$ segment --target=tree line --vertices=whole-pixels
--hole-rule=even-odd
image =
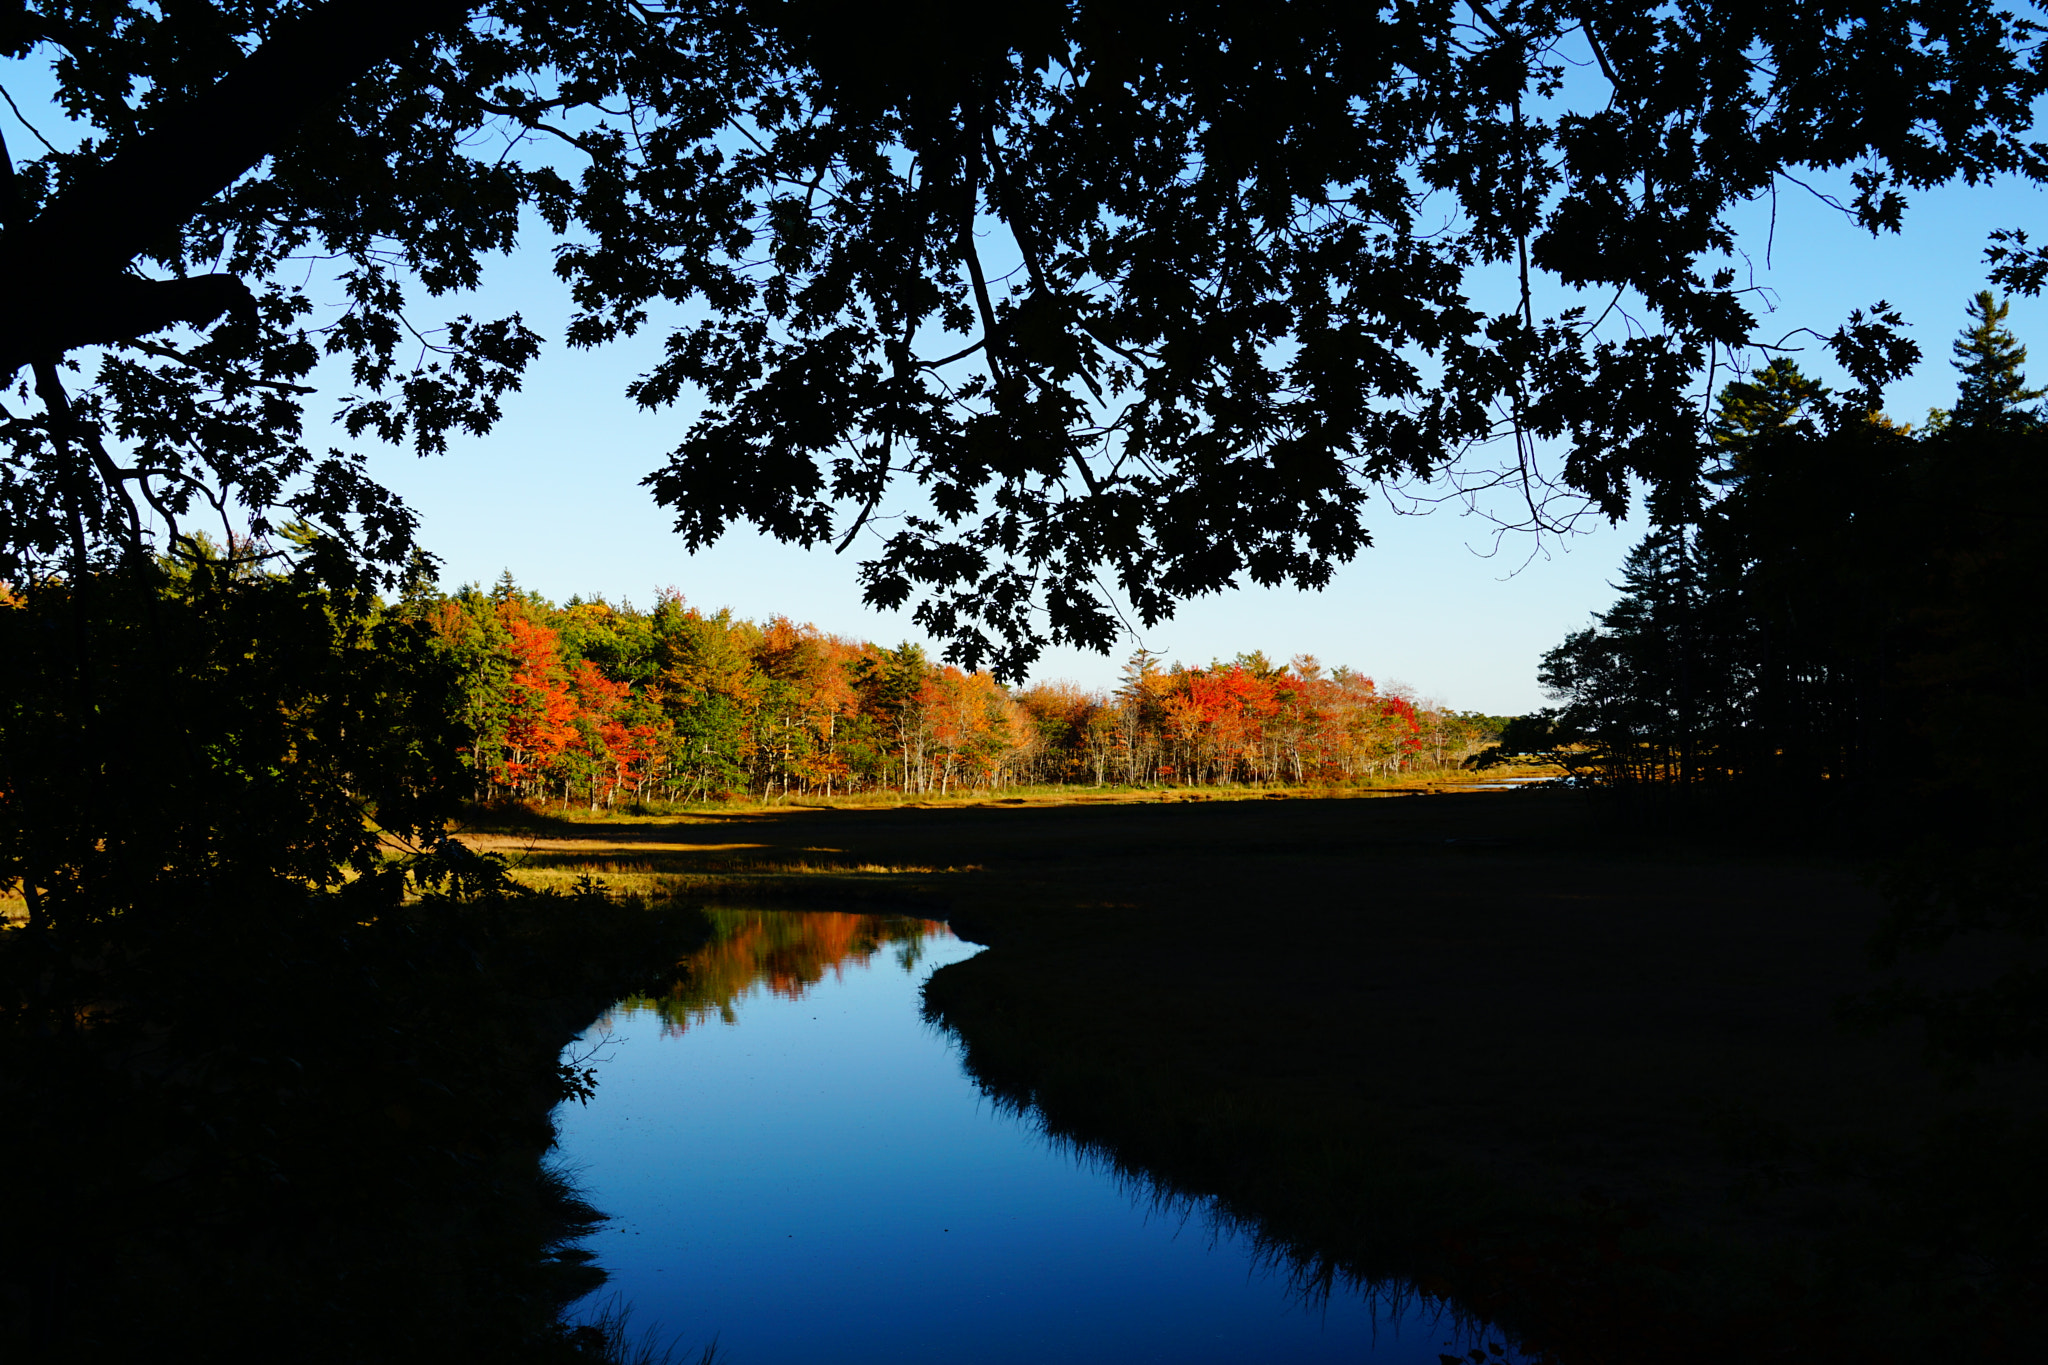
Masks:
[[[1304,654],[1278,665],[1257,651],[1200,667],[1171,665],[1143,649],[1126,662],[1117,688],[1091,691],[1063,681],[1008,688],[989,674],[935,662],[913,642],[887,647],[774,617],[759,623],[696,608],[670,589],[649,609],[577,597],[559,606],[517,585],[509,572],[492,587],[412,597],[394,612],[425,632],[450,675],[451,715],[466,736],[461,750],[476,799],[577,802],[596,808],[709,800],[732,794],[829,797],[888,789],[923,794],[1056,784],[1341,784],[1454,767],[1500,730],[1500,718],[1453,710]]]
[[[1616,603],[1544,656],[1538,676],[1554,703],[1533,731],[1590,780],[1617,786],[1763,784],[1865,789],[1921,774],[1956,792],[1989,790],[2003,757],[1996,716],[2024,715],[2042,663],[2037,573],[2044,544],[2040,468],[2048,432],[2023,369],[2027,352],[2004,323],[2010,307],[1987,290],[1968,303],[1969,323],[1953,347],[1960,381],[1957,403],[1915,427],[1838,393],[1782,355],[1716,395],[1703,481],[1713,491],[1693,515],[1656,526],[1626,557]]]
[[[1544,747],[1586,781],[1643,796],[1676,796],[1690,810],[1719,792],[1732,810],[1820,813],[1882,856],[1890,915],[1876,945],[1881,961],[1986,931],[2009,935],[2011,970],[1966,989],[1897,988],[1868,1002],[1873,1017],[1918,1016],[1938,1054],[1960,1065],[2048,1051],[2048,973],[2024,963],[2048,926],[2038,869],[2047,850],[2026,773],[2023,718],[2039,713],[2048,676],[2048,595],[2041,590],[2048,538],[2048,420],[2025,373],[2026,349],[2006,324],[2010,305],[1988,290],[1968,302],[1968,322],[1954,345],[1958,399],[1917,426],[1890,419],[1865,395],[1842,396],[1783,356],[1718,393],[1705,476],[1715,495],[1691,517],[1655,527],[1626,559],[1618,602],[1544,656],[1539,676],[1557,705],[1510,728],[1514,747]]]

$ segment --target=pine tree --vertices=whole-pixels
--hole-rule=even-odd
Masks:
[[[2030,405],[2048,393],[2048,389],[2028,387],[2023,370],[2027,351],[2003,324],[2011,308],[1988,290],[1979,292],[1966,308],[1972,321],[1953,345],[1956,366],[1961,376],[1957,401],[1948,421],[1963,427],[2034,427],[2042,420],[2038,409]]]
[[[1719,454],[1721,467],[1707,475],[1710,482],[1725,485],[1737,482],[1749,472],[1745,466],[1745,453],[1759,439],[1788,428],[1828,395],[1825,386],[1803,374],[1793,360],[1780,356],[1746,379],[1726,385],[1718,396],[1715,415],[1708,434]]]

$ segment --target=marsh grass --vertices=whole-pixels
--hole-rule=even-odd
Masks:
[[[567,894],[587,886],[606,894],[665,904],[683,904],[721,897],[760,901],[863,901],[918,894],[903,885],[904,879],[966,874],[981,870],[973,865],[954,868],[929,865],[815,861],[803,858],[716,858],[699,861],[621,858],[571,852],[546,852],[508,858],[508,875],[516,884],[534,891]]]
[[[983,1028],[974,1044],[958,1031],[941,1000],[927,995],[926,1020],[969,1052],[968,1072],[990,1106],[1032,1130],[1051,1150],[1108,1181],[1149,1217],[1197,1231],[1212,1244],[1234,1239],[1250,1250],[1252,1274],[1271,1275],[1301,1312],[1319,1314],[1339,1295],[1363,1305],[1378,1330],[1418,1332],[1464,1360],[1496,1365],[1541,1365],[1547,1357],[1527,1350],[1497,1326],[1472,1312],[1438,1279],[1433,1287],[1334,1252],[1335,1239],[1314,1243],[1225,1191],[1225,1174],[1185,1163],[1186,1151],[1170,1153],[1164,1148],[1187,1145],[1170,1139],[1158,1147],[1120,1146],[1099,1136],[1109,1108],[1129,1115],[1185,1112],[1187,1104],[1161,1105],[1161,1077],[1089,1075],[1080,1067],[1056,1077],[1038,1073],[1031,1084],[1002,1072],[1002,1043]],[[1401,1218],[1396,1205],[1412,1205],[1408,1217],[1427,1207],[1432,1222],[1441,1215],[1447,1195],[1453,1202],[1470,1194],[1435,1188],[1403,1166],[1387,1163],[1380,1168],[1399,1172],[1377,1194],[1382,1217],[1392,1224]],[[1211,1101],[1207,1116],[1220,1128],[1255,1128],[1227,1101]],[[1267,1130],[1239,1152],[1241,1167],[1275,1150]],[[1373,1154],[1349,1146],[1337,1160],[1348,1168]]]
[[[1557,769],[1526,765],[1505,765],[1483,771],[1447,770],[1425,774],[1367,777],[1343,784],[1182,786],[1173,784],[1088,786],[1068,784],[924,793],[889,790],[851,794],[795,794],[758,797],[731,792],[720,800],[679,803],[631,803],[597,811],[583,804],[500,802],[472,808],[462,826],[471,832],[498,833],[639,824],[647,821],[716,822],[757,814],[790,811],[882,811],[1126,805],[1168,802],[1253,802],[1262,800],[1367,798],[1478,787],[1517,779],[1546,780],[1559,776]]]
[[[988,812],[1072,812],[1101,808],[1115,827],[1114,811],[1172,806],[1258,807],[1275,801],[1331,802],[1492,790],[1507,779],[1543,780],[1555,775],[1546,770],[1503,767],[1481,773],[1449,772],[1417,777],[1371,779],[1343,787],[1046,787],[937,797],[885,792],[821,799],[795,797],[764,803],[739,801],[594,812],[586,808],[505,803],[471,809],[456,833],[474,850],[502,857],[515,884],[532,889],[568,893],[592,877],[608,891],[667,903],[721,895],[779,901],[827,900],[837,894],[864,900],[896,894],[920,902],[968,893],[942,885],[986,872],[985,862],[939,858],[874,858],[820,843],[839,843],[833,826],[804,827],[813,839],[792,845],[788,821],[836,813],[865,817],[941,818]]]
[[[577,1319],[569,1330],[569,1338],[593,1365],[715,1365],[724,1360],[716,1338],[696,1350],[694,1356],[679,1337],[665,1336],[659,1324],[652,1324],[636,1333],[632,1326],[633,1306],[617,1295],[612,1295],[573,1316]]]

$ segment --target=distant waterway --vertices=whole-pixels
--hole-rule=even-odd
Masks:
[[[1343,1291],[1308,1302],[1239,1235],[1216,1228],[1203,1206],[1165,1210],[1041,1135],[1027,1117],[998,1110],[963,1071],[955,1044],[920,1018],[920,988],[932,971],[980,952],[936,922],[852,914],[714,911],[719,938],[691,961],[671,995],[621,1001],[570,1050],[597,1067],[597,1097],[558,1112],[563,1157],[592,1204],[612,1216],[585,1244],[611,1278],[590,1304],[615,1296],[631,1305],[634,1330],[655,1326],[693,1351],[715,1337],[729,1365],[1003,1362],[1357,1362],[1427,1365],[1473,1344],[1427,1301]]]

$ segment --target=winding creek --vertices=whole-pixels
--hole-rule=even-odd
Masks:
[[[612,1217],[584,1243],[611,1278],[591,1299],[629,1302],[635,1332],[654,1326],[689,1350],[715,1337],[728,1365],[839,1362],[1373,1361],[1375,1365],[1430,1365],[1473,1344],[1428,1305],[1395,1306],[1343,1291],[1309,1305],[1237,1235],[1215,1230],[1200,1210],[1162,1211],[981,1096],[950,1039],[921,1020],[919,989],[932,971],[980,952],[934,922],[850,914],[713,911],[720,937],[694,958],[675,996],[621,1001],[570,1050],[598,1069],[596,1098],[558,1113],[562,1157],[591,1202]]]

